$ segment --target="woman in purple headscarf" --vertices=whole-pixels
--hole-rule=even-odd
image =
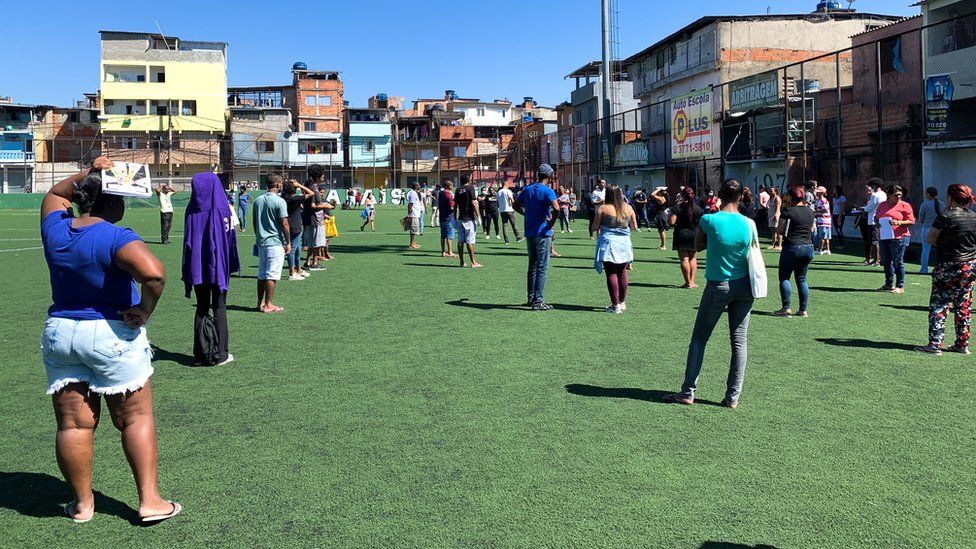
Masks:
[[[241,270],[230,206],[218,176],[211,172],[202,172],[192,176],[192,192],[185,217],[182,279],[185,285],[185,296],[190,297],[191,287],[196,297],[196,310],[194,324],[194,356],[198,365],[222,365],[232,361],[233,357],[228,351],[228,335],[226,309],[226,297],[231,273]]]

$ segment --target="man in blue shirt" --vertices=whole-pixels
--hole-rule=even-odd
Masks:
[[[527,242],[528,256],[527,289],[528,299],[527,304],[535,311],[552,310],[551,306],[544,303],[543,296],[546,279],[553,233],[552,230],[559,207],[556,195],[549,185],[554,173],[550,165],[542,164],[538,170],[540,181],[530,184],[519,194],[514,204],[514,209],[524,216],[524,237]]]

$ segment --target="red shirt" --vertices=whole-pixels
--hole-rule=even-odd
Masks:
[[[893,206],[887,201],[882,202],[878,207],[876,215],[877,219],[886,218],[890,218],[897,221],[906,221],[915,222],[915,218],[911,204],[905,201],[901,200]],[[893,226],[894,237],[897,239],[910,236],[909,225]]]

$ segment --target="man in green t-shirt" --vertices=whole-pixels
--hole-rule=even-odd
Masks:
[[[280,175],[273,175],[268,178],[267,192],[254,200],[252,212],[259,262],[257,287],[258,299],[258,310],[264,313],[274,313],[283,311],[283,308],[275,306],[272,301],[276,286],[276,281],[280,279],[285,255],[290,252],[290,240],[284,236],[290,234],[286,202],[279,195],[283,180]]]

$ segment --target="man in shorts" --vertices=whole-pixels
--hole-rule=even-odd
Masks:
[[[445,179],[439,192],[437,198],[437,205],[435,209],[438,213],[441,241],[442,257],[456,257],[453,248],[453,241],[455,237],[454,219],[454,205],[453,182],[449,179]]]
[[[457,233],[458,253],[460,260],[460,267],[466,267],[464,250],[461,245],[466,246],[472,268],[482,267],[475,260],[474,252],[477,230],[476,220],[480,214],[478,204],[477,192],[467,176],[461,176],[460,181],[461,186],[454,198],[455,229]]]
[[[253,210],[253,225],[255,232],[259,262],[257,288],[258,298],[258,311],[265,313],[276,313],[285,310],[274,305],[272,300],[276,289],[276,281],[280,279],[285,255],[290,252],[290,241],[284,236],[290,234],[286,201],[279,196],[283,180],[281,176],[276,174],[269,177],[267,185],[267,192],[254,201]]]
[[[422,197],[419,183],[414,183],[411,190],[407,193],[407,199],[410,241],[409,248],[416,249],[422,247],[416,241],[416,236],[421,235],[422,233],[423,218],[425,210]]]

